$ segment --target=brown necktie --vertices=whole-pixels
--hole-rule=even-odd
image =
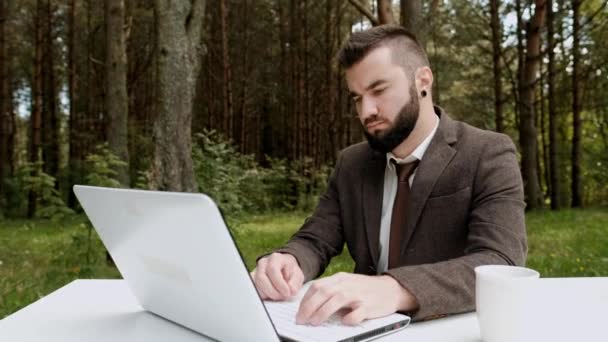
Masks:
[[[417,161],[405,164],[395,164],[398,178],[398,184],[397,191],[394,202],[392,212],[390,228],[389,256],[388,265],[389,269],[400,266],[400,254],[403,236],[405,235],[406,217],[406,211],[410,190],[408,179],[416,168],[419,161]]]

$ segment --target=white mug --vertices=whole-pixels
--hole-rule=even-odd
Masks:
[[[540,275],[537,271],[523,267],[500,265],[484,265],[475,268],[476,280],[476,308],[482,340],[486,342],[505,342],[524,341],[528,340],[534,330],[532,312],[528,310],[531,300],[535,293],[532,289]]]

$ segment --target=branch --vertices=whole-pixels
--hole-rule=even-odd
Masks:
[[[379,25],[379,21],[378,20],[371,12],[368,8],[357,0],[349,0],[350,3],[362,14],[369,19],[373,26],[375,26]]]

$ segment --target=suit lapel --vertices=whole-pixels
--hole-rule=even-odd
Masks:
[[[362,205],[367,236],[368,245],[373,261],[375,267],[379,259],[379,238],[381,219],[382,204],[383,198],[384,174],[386,165],[386,156],[372,151],[372,157],[370,163],[364,168],[361,177],[364,180],[362,192]]]
[[[456,140],[456,134],[453,120],[438,107],[436,109],[440,114],[441,118],[438,129],[423,157],[416,172],[412,186],[407,212],[407,225],[402,246],[401,256],[403,254],[414,232],[417,228],[417,223],[428,198],[434,187],[437,180],[454,156],[457,151],[451,146]]]

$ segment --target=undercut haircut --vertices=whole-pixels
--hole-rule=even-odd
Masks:
[[[372,51],[380,47],[389,47],[391,51],[391,57],[394,64],[402,66],[408,76],[413,77],[416,70],[421,67],[426,66],[430,66],[427,55],[414,34],[402,27],[397,25],[380,25],[367,30],[353,33],[340,50],[337,57],[340,67],[344,69],[348,69],[362,60]]]

